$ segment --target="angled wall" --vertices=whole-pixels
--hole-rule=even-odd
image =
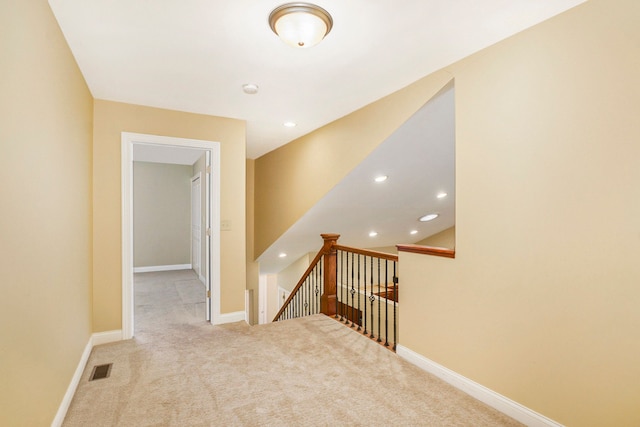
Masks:
[[[91,294],[92,276],[91,217],[92,97],[46,1],[0,1],[0,71],[0,140],[2,147],[0,158],[0,192],[2,199],[0,232],[0,426],[49,426],[54,418],[91,334]]]

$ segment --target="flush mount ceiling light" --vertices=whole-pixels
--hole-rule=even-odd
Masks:
[[[374,231],[370,231],[372,232],[369,232],[369,236],[372,237],[374,237],[378,235],[378,233]]]
[[[383,176],[379,176],[374,179],[375,182],[380,183],[386,181],[388,178],[388,176],[384,175]]]
[[[287,257],[287,254],[285,253],[281,253],[277,256],[279,256],[279,258],[283,258]]]
[[[289,122],[285,122],[282,124],[286,127],[292,128],[296,126],[296,123],[295,122],[287,121]]]
[[[441,192],[437,194],[437,198],[440,199],[441,199],[447,196],[448,194],[445,192]]]
[[[325,10],[320,7],[309,3],[298,2],[284,4],[273,10],[269,16],[269,24],[272,30],[286,43],[294,47],[301,48],[308,48],[317,44],[331,31],[333,23],[331,15]]]
[[[424,222],[430,221],[438,217],[439,215],[440,214],[433,213],[432,214],[428,214],[423,216],[419,218],[419,221]]]

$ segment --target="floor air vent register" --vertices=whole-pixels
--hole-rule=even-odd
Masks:
[[[90,381],[107,378],[109,377],[112,366],[112,362],[108,364],[98,365],[94,366],[89,380]]]

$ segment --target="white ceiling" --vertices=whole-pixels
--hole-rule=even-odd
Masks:
[[[311,49],[295,49],[283,43],[271,32],[267,20],[270,12],[284,0],[48,0],[91,91],[95,98],[240,119],[247,121],[247,157],[255,158],[403,87],[436,70],[580,3],[585,0],[377,0],[323,0],[316,2],[333,15],[334,28],[324,41]],[[261,88],[257,95],[245,95],[240,88],[245,83],[255,83]],[[298,127],[284,128],[284,121],[295,121]]]
[[[281,42],[271,31],[267,21],[270,11],[286,1],[276,0],[48,0],[91,91],[95,98],[246,120],[247,126],[247,158],[255,158],[414,82],[424,76],[578,4],[585,0],[321,0],[316,3],[332,14],[335,26],[323,42],[309,49],[295,49]],[[276,272],[305,253],[317,250],[321,244],[320,233],[335,232],[341,234],[340,244],[358,247],[378,247],[414,242],[454,225],[455,206],[454,161],[454,88],[447,89],[410,119],[272,245],[260,258],[260,272]],[[184,149],[161,151],[156,147],[136,147],[135,160],[192,164],[200,154]],[[241,90],[244,83],[254,83],[261,87],[257,95],[247,95]],[[441,215],[431,223],[418,223],[417,218],[432,211]],[[377,185],[372,180],[378,173],[390,176],[386,182]],[[285,120],[297,122],[295,129],[282,126]],[[434,197],[442,190],[449,194],[444,200]],[[367,235],[372,229],[380,233],[373,239]],[[277,257],[280,251],[289,254],[284,260]],[[407,233],[413,228],[420,231],[414,237]]]

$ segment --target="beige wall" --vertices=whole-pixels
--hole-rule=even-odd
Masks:
[[[475,381],[568,426],[640,426],[640,286],[640,166],[640,84],[640,3],[634,0],[594,0],[448,68],[456,83],[456,260],[400,253],[402,291],[400,295],[401,344]]]
[[[267,323],[271,322],[279,311],[278,285],[277,274],[268,274],[265,278],[267,285]]]
[[[232,221],[232,229],[221,233],[221,313],[244,311],[244,293],[246,277],[245,232],[245,122],[237,120],[133,105],[100,100],[94,100],[94,173],[93,177],[94,209],[94,332],[121,329],[122,280],[121,253],[121,132],[129,132],[186,138],[216,141],[221,143],[221,218]]]
[[[415,243],[415,244],[419,245],[442,248],[455,249],[455,226],[454,226],[421,240]]]
[[[308,253],[293,262],[288,266],[277,274],[277,285],[282,288],[288,291],[292,291],[316,255],[316,253]]]
[[[255,199],[257,214],[255,220],[255,255],[259,256],[279,237],[382,142],[444,86],[452,77],[445,72],[435,73],[430,79],[415,84],[411,90],[405,89],[361,109],[269,153],[257,159],[255,173],[256,182]]]
[[[91,157],[92,97],[51,12],[46,1],[16,1],[0,1],[0,71],[0,139],[2,146],[0,165],[2,207],[0,225],[0,291],[0,426],[49,426],[53,420],[91,334]]]
[[[193,175],[193,166],[185,165],[140,162],[133,162],[133,211],[134,267],[191,264],[191,179]]]

